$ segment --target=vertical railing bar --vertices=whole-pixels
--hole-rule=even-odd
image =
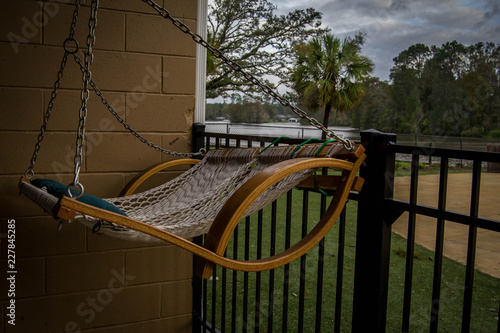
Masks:
[[[232,280],[232,300],[231,323],[231,332],[236,332],[237,307],[237,271],[233,269]],[[238,258],[238,226],[237,224],[233,232],[233,259],[237,260]]]
[[[499,306],[497,316],[498,320],[497,318],[497,333],[500,333],[500,298],[499,300]]]
[[[325,240],[324,238],[319,242],[318,253],[318,262],[316,296],[316,305],[315,328],[315,332],[319,332],[321,331],[323,295],[324,275],[324,266],[325,244]],[[320,218],[322,217],[326,210],[327,199],[325,195],[321,195],[320,202]],[[327,170],[323,170],[323,174],[327,174]]]
[[[305,298],[306,266],[307,254],[304,254],[300,259],[300,276],[299,299],[298,328],[298,332],[303,332],[304,324],[304,314]],[[304,238],[307,234],[308,217],[309,197],[309,191],[303,191],[302,217],[302,230],[301,237]]]
[[[244,276],[243,299],[243,328],[242,332],[247,332],[248,320],[248,303],[249,299],[248,294],[249,278],[249,273],[244,271]],[[245,260],[249,260],[250,244],[250,217],[245,217],[245,241],[244,256]]]
[[[445,220],[441,219],[437,220],[436,236],[435,255],[434,261],[433,284],[431,308],[430,332],[437,332],[438,328],[439,307],[440,299],[441,284],[442,270],[443,256],[444,242]],[[440,172],[438,206],[438,210],[442,211],[446,210],[448,177],[449,160],[446,156],[441,158]]]
[[[212,310],[211,317],[211,323],[213,328],[217,327],[216,326],[216,318],[217,298],[216,288],[217,282],[217,268],[215,264],[214,267],[212,277],[212,302],[211,306]]]
[[[407,244],[406,257],[405,280],[404,288],[403,313],[402,331],[407,332],[409,331],[410,319],[410,313],[412,289],[413,261],[415,238],[416,213],[409,213],[408,224]],[[418,175],[419,155],[412,155],[411,175],[410,196],[409,200],[410,204],[417,204]]]
[[[289,286],[289,263],[284,266],[283,292],[283,299],[282,322],[282,332],[287,332],[288,314],[288,308]],[[286,216],[285,239],[285,247],[287,250],[290,246],[291,240],[291,229],[292,207],[292,191],[288,191],[286,199],[287,200],[286,209]]]
[[[336,289],[335,312],[334,328],[334,332],[340,332],[341,328],[342,299],[343,275],[344,260],[345,250],[345,239],[346,217],[346,207],[344,207],[339,219],[339,234],[338,255],[337,274]]]
[[[215,149],[219,149],[220,147],[220,139],[221,138],[217,137],[215,139]]]
[[[462,332],[469,332],[470,328],[470,324],[472,304],[472,298],[474,278],[474,273],[476,249],[477,233],[477,226],[469,226],[469,231],[467,253],[466,271],[465,276],[465,283],[464,298],[462,318]],[[477,219],[479,210],[480,185],[481,171],[481,161],[475,160],[474,159],[473,166],[470,211],[470,216]]]
[[[261,272],[256,272],[256,284],[255,307],[255,332],[259,332],[260,328],[261,294]],[[258,215],[258,219],[257,242],[257,252],[256,259],[262,259],[262,248],[263,226],[263,211],[259,209]]]
[[[207,301],[208,295],[207,297],[208,286],[208,282],[205,278],[203,281],[203,308],[202,312],[203,312],[202,316],[203,326],[203,332],[206,332],[207,314]]]
[[[202,295],[203,295],[202,288],[202,279],[198,276],[194,274],[196,267],[196,263],[197,259],[195,255],[193,262],[193,332],[199,332],[201,328],[202,322],[202,308],[203,304]],[[203,245],[203,236],[198,236],[193,238],[193,242],[198,245]]]
[[[268,323],[268,332],[272,333],[273,329],[274,297],[274,285],[275,271],[274,269],[269,272],[269,288]],[[271,207],[271,228],[270,253],[270,257],[276,253],[276,242],[277,208],[277,201],[273,201]]]
[[[222,291],[221,296],[221,329],[220,327],[221,332],[225,332],[226,311],[227,291],[227,268],[223,267],[222,270],[222,276],[221,287]],[[227,256],[227,251],[225,251],[224,256]]]
[[[211,146],[210,141],[210,136],[206,136],[205,139],[205,150],[208,151],[209,151]]]

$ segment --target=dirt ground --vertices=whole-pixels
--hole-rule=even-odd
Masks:
[[[478,229],[477,235],[476,258],[476,269],[500,279],[500,232]],[[500,173],[481,173],[479,216],[500,221]],[[468,173],[450,174],[448,180],[448,189],[447,210],[466,214],[470,214],[470,201],[472,178],[472,174]],[[466,260],[469,227],[461,224],[447,221],[445,227],[444,256],[465,264]],[[434,207],[438,205],[439,174],[419,176],[418,185],[418,204]],[[435,247],[436,237],[436,219],[417,215],[416,231],[415,238],[417,243],[433,251]],[[395,177],[395,199],[409,201],[410,176],[406,177]],[[393,225],[392,230],[406,238],[408,225],[408,213],[404,213]]]

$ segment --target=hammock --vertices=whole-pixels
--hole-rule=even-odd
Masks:
[[[222,257],[233,230],[240,219],[257,211],[297,185],[301,185],[305,188],[316,188],[320,182],[323,189],[337,189],[327,212],[307,237],[297,244],[302,243],[284,258],[272,265],[281,265],[295,259],[312,247],[324,236],[335,222],[343,207],[351,189],[357,190],[361,188],[362,180],[355,175],[365,157],[363,147],[359,145],[349,153],[342,144],[333,143],[325,145],[316,144],[299,146],[272,147],[262,152],[263,148],[248,148],[210,151],[199,163],[191,159],[168,162],[154,169],[159,170],[168,165],[195,164],[192,168],[171,181],[145,192],[105,200],[122,210],[127,216],[120,215],[79,202],[66,196],[58,198],[31,184],[26,177],[20,183],[20,191],[49,213],[58,218],[78,221],[89,227],[100,226],[99,232],[115,237],[137,241],[151,241],[166,240],[184,248],[212,262],[218,263],[226,267],[249,271],[269,269],[269,261],[282,257],[283,253],[258,262],[238,262]],[[329,167],[344,170],[340,176],[324,176],[317,180],[313,172],[322,167]],[[207,233],[204,249],[185,239]],[[138,177],[125,188],[125,193],[139,185],[146,177]],[[211,262],[204,262],[204,266],[210,266]],[[210,273],[204,273],[203,277],[209,277]],[[148,178],[153,173],[146,172]]]
[[[275,268],[290,262],[304,254],[319,242],[334,224],[341,212],[351,190],[360,190],[363,180],[356,175],[365,157],[363,147],[340,137],[276,94],[238,66],[204,41],[181,22],[171,17],[169,12],[149,0],[147,2],[164,17],[171,20],[177,28],[193,36],[195,41],[210,49],[217,56],[262,88],[264,92],[272,96],[331,137],[335,137],[339,142],[318,144],[215,150],[204,153],[183,154],[166,150],[148,141],[133,129],[122,119],[108,102],[92,79],[90,68],[96,21],[97,1],[92,1],[87,48],[83,63],[77,54],[78,46],[73,37],[79,5],[76,0],[71,33],[64,43],[65,53],[29,167],[19,183],[20,191],[50,214],[61,220],[78,221],[98,232],[122,239],[147,242],[163,240],[190,251],[199,257],[197,274],[205,278],[210,278],[214,263],[232,269],[246,271],[260,271]],[[79,182],[80,167],[82,159],[89,87],[93,89],[108,109],[127,130],[150,147],[162,152],[179,157],[192,157],[204,154],[203,160],[188,158],[158,164],[147,169],[131,181],[117,198],[104,199],[105,204],[117,209],[119,213],[91,204],[79,201],[85,190]],[[295,186],[312,189],[335,190],[334,196],[326,213],[306,237],[285,251],[268,258],[250,261],[237,261],[223,256],[230,237],[239,220],[259,210]],[[67,60],[72,55],[83,73],[83,84],[75,161],[74,181],[60,194],[51,193],[32,184],[33,170]],[[142,193],[132,194],[143,181],[155,173],[169,167],[184,164],[194,166],[172,181]],[[342,171],[339,176],[315,176],[317,168],[333,168]],[[207,234],[203,247],[185,239]],[[69,48],[72,43],[77,45],[76,50]],[[72,195],[75,188],[78,195]]]

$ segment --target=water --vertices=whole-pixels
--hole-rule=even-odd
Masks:
[[[208,121],[205,123],[206,127],[206,132],[232,134],[254,136],[266,136],[275,137],[286,136],[290,138],[298,138],[302,139],[317,138],[321,138],[322,131],[312,126],[304,126],[299,123],[287,122],[256,124],[237,124],[220,121]],[[359,130],[348,127],[330,127],[337,135],[345,137],[352,140],[359,140]]]

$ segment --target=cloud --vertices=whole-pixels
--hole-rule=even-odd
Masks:
[[[341,0],[311,0],[307,2],[292,0],[269,0],[277,6],[280,13],[285,13],[295,9],[312,7],[323,13],[323,23],[331,28],[332,33],[341,36],[353,35],[358,31],[367,32],[367,41],[363,49],[363,53],[371,58],[376,66],[374,74],[382,79],[388,79],[389,71],[393,64],[392,59],[412,45],[419,43],[430,45],[440,45],[455,40],[464,44],[473,44],[479,42],[491,42],[500,43],[500,5],[498,0]]]

